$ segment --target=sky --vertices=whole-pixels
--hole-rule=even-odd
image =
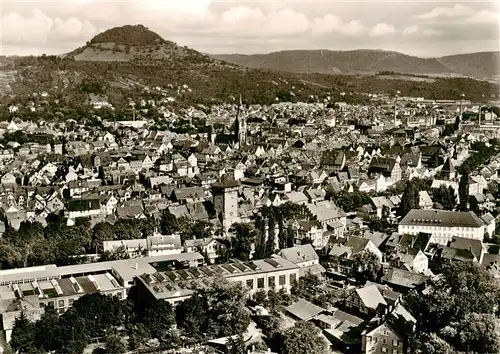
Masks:
[[[59,54],[68,52],[82,45],[96,34],[112,27],[130,24],[141,24],[158,33],[164,38],[206,53],[216,54],[227,53],[251,54],[294,49],[328,49],[332,50],[377,49],[392,50],[422,57],[429,57],[462,53],[500,50],[500,1],[443,2],[424,0],[377,1],[373,0],[342,1],[306,0],[299,1],[267,0],[242,1],[230,0],[136,0],[125,1],[105,0],[62,0],[56,1],[26,0],[0,0],[0,55]]]

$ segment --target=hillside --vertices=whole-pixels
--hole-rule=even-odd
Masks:
[[[326,50],[292,50],[288,51],[273,52],[267,54],[245,55],[234,54],[224,55],[216,55],[212,57],[229,62],[254,68],[263,68],[273,70],[279,70],[297,73],[361,74],[374,73],[385,71],[424,75],[441,75],[448,76],[459,75],[480,78],[492,78],[496,76],[500,67],[499,52],[474,53],[436,58],[422,58],[411,56],[396,52],[377,50],[334,51]]]
[[[437,59],[439,62],[445,65],[453,71],[467,76],[476,77],[486,77],[490,78],[493,77],[500,78],[500,52],[481,52],[479,53],[475,53],[456,55],[442,57]]]
[[[241,94],[246,103],[275,103],[277,98],[295,101],[314,101],[329,96],[334,100],[360,101],[367,98],[360,93],[383,93],[392,94],[399,90],[404,95],[416,95],[434,99],[455,98],[465,91],[470,99],[481,99],[499,91],[497,86],[486,82],[462,78],[446,79],[441,78],[425,79],[394,75],[334,75],[337,67],[331,67],[324,74],[310,73],[298,73],[243,67],[214,58],[166,40],[141,25],[114,28],[97,35],[88,41],[86,45],[62,56],[20,57],[0,58],[0,97],[3,102],[12,102],[12,96],[23,97],[35,92],[47,91],[50,95],[72,104],[85,104],[89,88],[97,88],[99,93],[107,95],[113,105],[127,104],[129,99],[136,99],[151,88],[160,87],[177,101],[175,105],[207,104],[229,102]],[[364,61],[372,62],[371,71],[376,66],[375,62],[383,63],[383,69],[393,70],[393,64],[401,61],[400,54],[365,50],[366,57],[360,56],[358,62],[350,62],[351,67],[361,68]],[[429,59],[427,66],[439,71],[444,65]],[[415,58],[405,56],[405,68],[413,67]],[[311,72],[314,68],[314,59],[301,61],[309,64]],[[290,69],[284,62],[280,69]],[[349,60],[347,55],[343,60],[346,66]]]

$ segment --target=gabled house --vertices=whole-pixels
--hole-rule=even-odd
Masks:
[[[387,322],[385,322],[373,328],[365,330],[362,334],[362,354],[404,354],[405,352],[403,337],[390,327]]]
[[[383,254],[375,245],[372,241],[366,238],[356,236],[338,237],[331,236],[327,246],[323,249],[323,253],[328,260],[328,266],[335,271],[342,274],[349,274],[353,265],[353,257],[365,252],[369,252],[375,255],[379,260],[381,262],[383,258]]]
[[[386,301],[376,285],[369,285],[362,288],[359,288],[352,291],[343,302],[343,305],[347,312],[356,315],[366,318],[370,318],[378,314],[383,314],[388,305]]]
[[[303,242],[310,241],[315,248],[321,248],[325,246],[328,240],[328,236],[324,237],[323,229],[320,223],[314,220],[295,220],[290,223],[289,227],[289,231],[293,236],[295,245],[302,245]]]
[[[227,244],[218,240],[214,238],[204,238],[200,239],[194,239],[190,240],[190,239],[184,241],[184,252],[199,252],[206,255],[211,263],[213,264],[218,256],[218,252],[223,249],[227,247]]]
[[[401,180],[401,175],[402,171],[401,170],[400,163],[395,159],[378,157],[374,157],[371,161],[368,170],[369,174],[380,173],[387,177],[391,178],[395,182]]]
[[[320,162],[320,166],[330,171],[337,172],[341,171],[344,167],[346,162],[346,155],[343,151],[337,150],[331,150],[329,151],[323,151],[321,155]]]
[[[310,243],[303,245],[283,249],[277,254],[286,259],[299,266],[301,269],[300,275],[302,276],[308,273],[310,274],[317,275],[324,273],[325,269],[320,265],[319,261],[319,257]]]

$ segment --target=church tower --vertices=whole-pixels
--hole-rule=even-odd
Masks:
[[[241,113],[243,108],[242,99],[241,94],[240,96],[239,107],[238,107],[236,119],[235,124],[235,134],[241,150],[242,146],[246,145],[247,139],[247,126],[246,117],[242,116]]]

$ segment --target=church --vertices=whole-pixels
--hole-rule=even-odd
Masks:
[[[210,140],[216,144],[226,144],[231,146],[231,147],[240,149],[247,144],[247,124],[246,117],[242,113],[244,108],[242,103],[241,94],[240,96],[240,102],[237,110],[236,117],[231,127],[223,126],[222,132],[216,132],[214,127],[212,125],[209,132]]]

